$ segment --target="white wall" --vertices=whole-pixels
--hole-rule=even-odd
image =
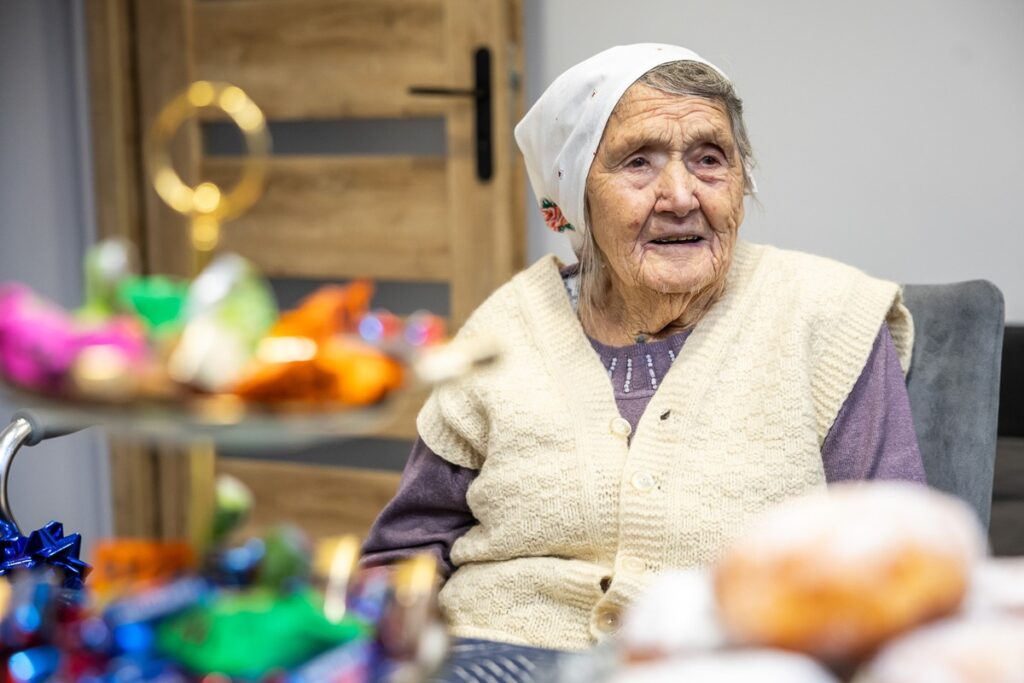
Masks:
[[[0,282],[15,280],[27,282],[40,293],[70,307],[81,303],[81,253],[93,230],[89,161],[81,3],[62,0],[0,0]],[[55,518],[65,523],[65,532],[81,532],[86,546],[111,532],[108,465],[94,429],[24,448],[15,462],[10,485],[12,507],[24,532]],[[0,427],[6,426],[12,411],[22,407],[0,400]]]
[[[674,0],[530,0],[526,1],[527,101],[531,104],[554,77],[573,64],[611,45],[634,42],[670,42],[693,49],[729,73],[745,103],[748,128],[760,166],[757,176],[762,207],[749,206],[742,232],[750,239],[831,256],[900,282],[928,283],[983,278],[996,282],[1006,296],[1008,321],[1024,325],[1024,133],[1024,3],[1020,0],[862,0],[855,2],[718,0],[701,2]],[[564,241],[544,228],[531,201],[530,259],[552,250],[569,257]]]

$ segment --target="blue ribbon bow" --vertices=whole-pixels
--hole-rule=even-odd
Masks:
[[[37,530],[31,532],[27,537],[20,534],[14,525],[4,520],[0,520],[0,576],[5,575],[17,569],[30,569],[41,566],[49,566],[62,569],[64,573],[64,588],[80,589],[91,567],[80,559],[81,545],[81,535],[76,533],[65,536],[61,522],[52,521]]]

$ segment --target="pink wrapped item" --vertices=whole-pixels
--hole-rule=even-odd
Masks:
[[[28,287],[18,284],[0,285],[0,371],[10,381],[27,388],[51,392],[60,390],[78,354],[86,346],[103,345],[115,348],[131,362],[141,362],[146,356],[146,340],[139,325],[130,319],[115,318],[98,325],[83,327],[61,308],[33,294]]]

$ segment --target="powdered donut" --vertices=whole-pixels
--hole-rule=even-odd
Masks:
[[[1021,683],[1024,679],[1024,619],[1009,617],[995,617],[987,619],[950,620],[922,628],[891,643],[855,678],[855,683]]]
[[[660,575],[630,607],[626,614],[619,639],[628,661],[646,661],[678,654],[702,652],[722,646],[725,640],[718,618],[711,575],[709,571],[700,569],[670,571]]]
[[[967,588],[972,566],[985,550],[984,533],[972,510],[962,501],[918,485],[892,482],[835,485],[826,492],[790,501],[761,517],[725,555],[716,570],[716,591],[722,620],[728,632],[741,642],[793,649],[835,662],[851,661],[868,653],[889,638],[933,618],[948,615],[959,607]]]
[[[1024,558],[990,558],[978,564],[973,572],[971,586],[966,600],[965,611],[972,614],[1006,614],[1024,618]]]
[[[838,683],[837,679],[817,663],[809,658],[796,654],[765,650],[748,650],[716,653],[640,665],[625,669],[612,679],[611,683]]]

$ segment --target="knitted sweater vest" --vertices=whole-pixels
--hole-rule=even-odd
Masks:
[[[441,593],[441,606],[454,634],[561,649],[584,649],[615,631],[619,614],[659,570],[709,564],[754,515],[781,500],[825,486],[820,448],[840,408],[860,374],[882,322],[887,320],[905,371],[909,366],[913,329],[898,286],[826,259],[739,241],[723,295],[693,330],[680,356],[658,387],[634,433],[618,414],[609,377],[572,310],[554,257],[545,257],[495,292],[466,322],[458,338],[489,334],[503,343],[503,359],[492,368],[434,391],[417,418],[420,436],[433,451],[454,464],[480,470],[467,492],[467,502],[478,522],[451,549],[456,569]]]

